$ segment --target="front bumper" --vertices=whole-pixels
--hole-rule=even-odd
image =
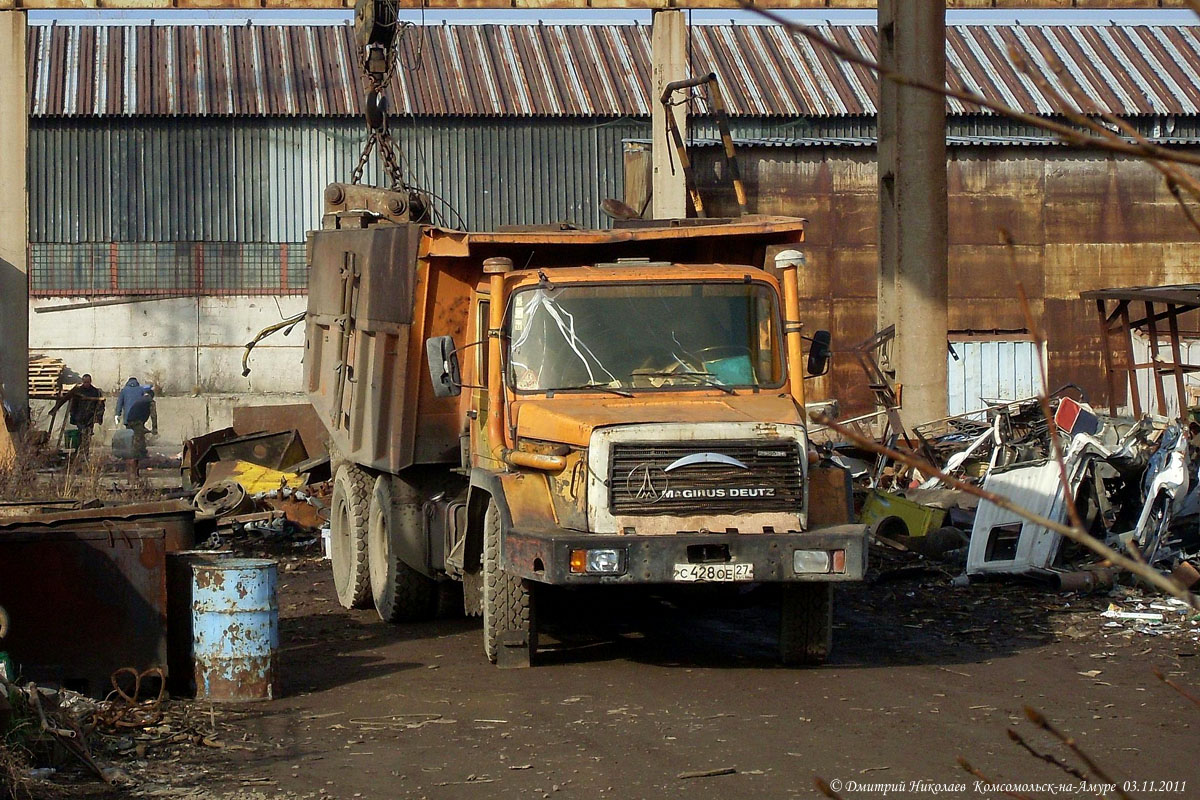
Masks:
[[[753,583],[782,582],[841,582],[862,580],[866,572],[868,530],[865,526],[852,524],[822,528],[802,533],[764,534],[597,535],[567,531],[532,532],[511,530],[505,534],[501,550],[504,570],[524,578],[554,585],[625,584],[674,584],[674,565],[692,563],[753,563]],[[618,575],[577,574],[570,571],[571,550],[613,548],[623,552],[624,571]],[[844,571],[819,573],[813,572],[796,573],[792,554],[796,551],[845,551]]]

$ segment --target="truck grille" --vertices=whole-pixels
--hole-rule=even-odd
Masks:
[[[619,442],[613,444],[609,481],[610,510],[615,514],[678,515],[749,513],[781,511],[799,513],[803,502],[799,446],[795,440],[755,440],[751,441]]]

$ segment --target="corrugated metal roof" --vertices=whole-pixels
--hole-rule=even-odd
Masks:
[[[825,136],[803,137],[733,137],[735,147],[769,147],[790,148],[813,147],[875,147],[878,141],[875,136]],[[1029,147],[1066,145],[1062,140],[1051,136],[974,136],[946,135],[947,146],[1018,146]],[[1200,137],[1145,137],[1150,143],[1167,146],[1194,145],[1200,143]],[[705,138],[689,138],[688,147],[723,147],[722,139]],[[653,140],[646,138],[632,138],[624,141],[628,143],[650,145]],[[1125,137],[1127,142],[1135,142],[1132,138]]]
[[[358,116],[361,93],[350,26],[236,26],[220,25],[141,26],[30,25],[28,82],[33,117],[149,116]],[[408,42],[408,62],[419,56],[419,69],[400,71],[393,86],[392,113],[428,116],[648,116],[650,112],[650,29],[646,26],[523,25],[430,25]],[[1065,95],[1068,89],[1049,67],[1051,56],[1064,62],[1067,74],[1102,110],[1121,115],[1194,115],[1200,113],[1200,26],[1087,26],[975,25],[950,27],[947,36],[948,82],[1031,113],[1053,114],[1053,102],[1013,65],[1009,50],[1018,52]],[[693,73],[717,72],[733,115],[746,117],[849,116],[875,114],[876,80],[865,68],[847,64],[780,27],[761,25],[717,25],[691,29]],[[875,28],[867,26],[826,26],[821,33],[842,45],[873,57],[877,44]],[[977,113],[977,108],[950,99],[951,114]]]

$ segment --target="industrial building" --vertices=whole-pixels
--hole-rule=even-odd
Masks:
[[[62,357],[75,372],[91,371],[112,388],[131,373],[160,384],[189,436],[224,422],[227,405],[246,392],[290,400],[299,389],[300,334],[268,340],[253,356],[250,377],[241,376],[241,346],[260,328],[303,309],[305,231],[317,226],[321,186],[351,176],[365,137],[349,26],[34,25],[30,31],[30,352]],[[605,226],[599,203],[608,196],[644,205],[650,111],[650,32],[647,26],[443,25],[409,29],[392,98],[393,127],[413,183],[438,193],[441,223],[473,229],[550,222]],[[1052,334],[1050,383],[1073,381],[1099,392],[1094,324],[1077,291],[1100,286],[1194,280],[1195,237],[1159,177],[1144,166],[1054,145],[1035,130],[952,100],[948,108],[951,201],[951,340],[964,343],[951,362],[951,407],[960,410],[1036,381],[1026,327],[1014,305],[990,302],[1021,279]],[[876,85],[872,76],[771,25],[695,26],[689,36],[693,75],[716,71],[728,100],[754,212],[796,214],[809,218],[809,326],[832,328],[840,348],[858,342],[874,330],[877,193],[874,159]],[[1054,54],[1100,108],[1123,117],[1154,140],[1186,148],[1200,144],[1200,80],[1179,66],[1199,58],[1200,26],[951,26],[947,38],[948,82],[1033,114],[1054,115],[1054,102],[1011,62],[1010,47],[1050,74],[1047,54]],[[819,391],[843,395],[849,409],[866,406],[854,360],[840,357]],[[701,148],[698,175],[721,213],[732,210],[716,150]],[[871,55],[877,46],[871,26],[830,26],[821,31],[843,45]],[[690,135],[699,146],[716,135],[702,99],[693,104]]]

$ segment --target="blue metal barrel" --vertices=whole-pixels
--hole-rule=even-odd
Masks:
[[[193,564],[193,620],[196,698],[214,701],[248,701],[274,698],[278,693],[277,659],[279,647],[276,562],[269,559],[230,558]]]

